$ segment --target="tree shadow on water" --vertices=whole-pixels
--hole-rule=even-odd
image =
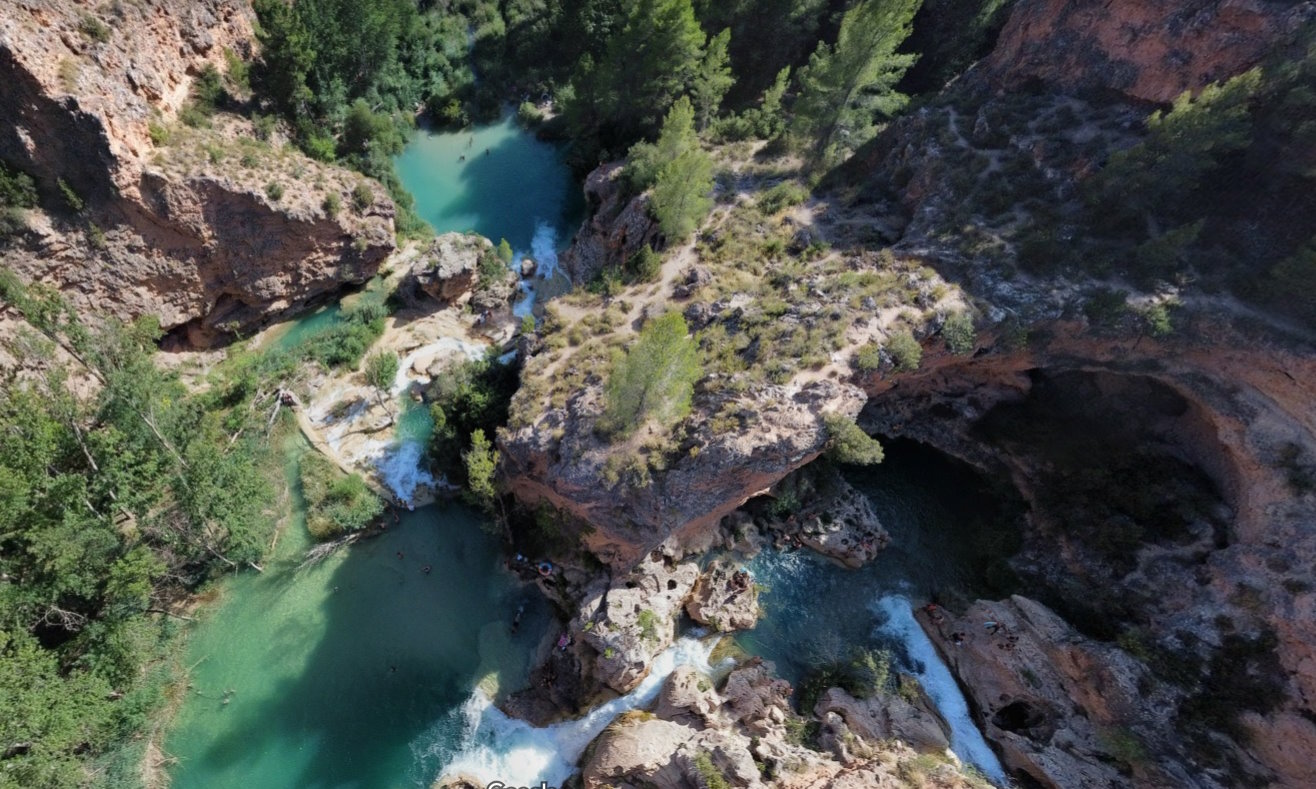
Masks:
[[[428,507],[406,516],[401,527],[355,546],[332,570],[323,602],[305,613],[304,621],[280,624],[267,644],[252,645],[268,654],[272,669],[289,671],[265,700],[243,704],[238,698],[224,713],[237,713],[185,770],[197,780],[175,781],[175,786],[300,787],[380,787],[428,785],[438,764],[417,765],[412,746],[464,703],[484,672],[511,665],[512,669],[499,678],[514,685],[547,621],[547,607],[532,589],[516,589],[499,569],[497,542],[480,531],[471,515],[459,507]],[[514,638],[510,633],[510,620],[523,599],[531,615]],[[305,651],[305,663],[287,659]],[[298,594],[296,581],[283,593]],[[456,744],[440,742],[439,753]],[[307,653],[305,643],[319,639]]]

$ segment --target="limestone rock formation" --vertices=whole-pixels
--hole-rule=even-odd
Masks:
[[[726,562],[714,561],[695,583],[690,599],[686,604],[686,612],[697,622],[722,632],[752,629],[756,623],[760,612],[758,588],[745,571]]]
[[[890,536],[883,527],[868,497],[849,484],[833,466],[813,464],[782,478],[768,493],[775,503],[776,514],[763,521],[769,531],[808,547],[849,567],[857,568],[872,560],[890,542]]]
[[[377,184],[310,160],[276,138],[262,142],[246,122],[225,118],[194,128],[175,122],[202,67],[226,68],[226,55],[250,56],[253,18],[249,4],[240,0],[153,0],[96,7],[52,0],[27,0],[0,5],[0,159],[37,180],[41,209],[27,212],[26,228],[0,249],[5,265],[26,279],[57,286],[81,309],[128,319],[150,314],[198,345],[253,328],[372,275],[393,248],[392,203]],[[331,195],[343,209],[333,214],[325,208]]]
[[[820,719],[826,719],[828,715],[838,715],[845,723],[848,729],[871,744],[876,744],[886,740],[897,739],[920,751],[943,753],[949,746],[948,731],[927,700],[920,698],[917,704],[891,693],[880,693],[869,699],[856,699],[840,688],[831,688],[820,698],[815,711]]]
[[[563,408],[551,410],[530,426],[500,435],[504,470],[509,490],[530,507],[542,500],[592,525],[596,530],[584,537],[587,549],[622,572],[670,538],[677,543],[702,539],[725,516],[752,497],[766,491],[783,476],[817,458],[828,439],[820,416],[827,411],[853,415],[862,405],[862,397],[854,386],[825,379],[799,386],[766,385],[739,396],[729,409],[743,416],[745,426],[737,432],[714,431],[711,424],[712,410],[727,403],[697,405],[686,424],[687,443],[698,451],[683,450],[664,470],[653,472],[649,484],[637,485],[623,479],[607,485],[603,471],[616,450],[593,431],[601,409],[602,386],[593,384],[569,399]]]
[[[1132,99],[1166,104],[1184,91],[1197,90],[1214,81],[1220,81],[1254,66],[1280,41],[1316,15],[1316,3],[1269,0],[1189,0],[1185,2],[1140,2],[1133,0],[1110,2],[1070,2],[1066,0],[1022,0],[1016,3],[991,55],[981,66],[984,76],[1011,88],[1035,79],[1065,91],[1117,91]]]
[[[587,176],[584,189],[589,217],[581,227],[572,246],[561,258],[561,265],[575,283],[588,283],[602,268],[621,265],[643,245],[652,242],[658,231],[657,224],[648,214],[649,197],[643,195],[627,199],[621,179],[623,163],[611,163],[600,166]]]
[[[674,619],[698,577],[698,566],[691,562],[676,564],[661,557],[654,560],[651,556],[609,586],[597,586],[585,595],[579,615],[571,624],[577,639],[595,652],[595,676],[616,691],[624,693],[630,690],[646,676],[653,657],[672,644],[675,633]]]
[[[816,750],[800,742],[801,721],[790,708],[790,686],[775,676],[770,667],[754,657],[730,672],[719,691],[714,689],[714,680],[688,668],[676,671],[668,678],[652,713],[638,712],[625,715],[607,729],[585,753],[581,766],[584,787],[691,787],[722,785],[745,788],[770,787],[777,789],[844,789],[879,786],[914,786],[965,787],[976,785],[952,761],[938,754],[934,745],[922,755],[897,740],[854,734],[840,715],[830,711],[820,736],[820,745],[835,744],[835,749]]]
[[[475,234],[445,233],[433,239],[425,250],[416,257],[407,275],[399,287],[399,293],[414,304],[427,298],[444,305],[456,302],[467,296],[476,285],[481,257],[493,246],[487,239]]]

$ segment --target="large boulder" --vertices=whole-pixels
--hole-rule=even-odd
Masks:
[[[648,558],[627,575],[615,579],[611,585],[597,585],[587,591],[577,617],[571,624],[578,639],[595,651],[595,675],[604,683],[621,694],[630,691],[647,675],[653,658],[673,643],[675,632],[675,620],[698,575],[698,566],[692,562],[677,564],[660,556]]]
[[[760,613],[758,588],[746,571],[726,562],[714,561],[699,578],[686,605],[686,611],[695,621],[721,632],[753,629]]]
[[[476,234],[446,233],[435,238],[424,251],[417,255],[398,292],[412,304],[419,304],[428,299],[444,305],[455,303],[468,296],[476,285],[481,257],[493,248],[490,241]]]

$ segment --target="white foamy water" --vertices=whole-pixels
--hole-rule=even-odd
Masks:
[[[971,717],[967,702],[951,674],[922,628],[914,618],[909,600],[899,595],[887,595],[877,599],[872,608],[886,618],[880,627],[881,631],[897,639],[904,645],[909,657],[914,664],[914,672],[925,691],[951,730],[951,750],[963,761],[975,767],[994,783],[1000,786],[1008,786],[1009,782],[997,757],[988,745]]]
[[[484,357],[487,349],[485,345],[474,343],[451,337],[441,337],[433,342],[415,349],[401,359],[394,381],[392,392],[395,397],[400,396],[414,381],[427,380],[429,378],[415,374],[414,368],[418,360],[433,359],[447,355],[460,354],[473,361]]]
[[[536,262],[535,280],[548,280],[554,276],[558,267],[557,244],[557,232],[553,224],[537,219],[528,256]],[[524,296],[513,306],[513,313],[518,319],[532,313],[537,294],[533,281],[522,280],[517,284]],[[528,255],[523,252],[517,252],[514,256],[514,265],[519,273],[520,260]]]
[[[691,666],[710,675],[713,670],[707,661],[718,639],[701,640],[686,636],[652,660],[649,675],[631,692],[596,708],[580,719],[538,728],[502,713],[483,690],[477,689],[462,708],[463,724],[462,739],[456,753],[444,763],[441,776],[462,776],[484,786],[498,779],[510,786],[538,786],[542,780],[551,786],[561,786],[575,771],[577,762],[587,746],[621,713],[646,707],[657,695],[667,677],[679,666]],[[426,750],[440,748],[440,743],[431,742]]]
[[[387,445],[375,460],[375,465],[379,472],[381,479],[402,503],[413,504],[417,492],[421,487],[433,488],[437,486],[437,481],[421,463],[425,448],[419,441],[409,440],[401,440]]]

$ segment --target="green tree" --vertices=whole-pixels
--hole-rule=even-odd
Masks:
[[[489,513],[494,513],[497,496],[495,478],[498,461],[498,454],[486,437],[483,430],[477,429],[471,433],[471,446],[463,455],[467,478],[466,497],[469,502]]]
[[[367,382],[375,391],[378,401],[388,414],[391,424],[394,420],[393,412],[385,397],[385,393],[390,393],[399,369],[399,359],[396,353],[391,350],[374,354],[367,358],[364,368],[364,374]]]
[[[1213,83],[1196,95],[1186,92],[1178,97],[1169,111],[1157,111],[1147,119],[1147,137],[1134,147],[1113,153],[1106,167],[1090,182],[1088,194],[1101,224],[1114,229],[1145,231],[1147,217],[1174,215],[1194,193],[1204,177],[1219,166],[1224,156],[1246,147],[1251,141],[1252,130],[1251,101],[1261,85],[1262,71],[1256,67],[1221,84]]]
[[[791,131],[798,144],[810,150],[815,163],[825,166],[837,163],[876,133],[875,122],[878,116],[889,117],[906,105],[908,98],[894,89],[917,55],[896,52],[898,48],[911,33],[913,17],[923,0],[864,0],[843,15],[835,46],[820,44],[799,76],[800,94],[795,105]]]
[[[576,117],[592,117],[604,146],[628,143],[653,132],[659,125],[662,110],[688,89],[700,64],[705,36],[695,17],[690,0],[634,0],[622,29],[609,40],[606,54],[597,69],[581,70],[574,82],[574,100],[593,102],[593,113],[576,111]],[[592,130],[586,129],[582,133],[592,137]]]
[[[882,462],[884,455],[880,443],[866,433],[852,420],[840,414],[824,414],[823,420],[828,434],[828,439],[825,451],[828,457],[837,462],[855,465],[872,465]]]
[[[709,40],[698,68],[693,76],[691,84],[691,93],[697,112],[697,127],[700,132],[706,129],[718,110],[727,92],[735,82],[729,63],[728,47],[730,40],[730,29],[726,29]]]
[[[661,163],[653,187],[652,208],[661,230],[670,242],[682,242],[694,231],[712,206],[711,192],[714,186],[711,157],[700,148],[693,124],[693,109],[688,98],[683,96],[673,106],[666,117],[655,151],[655,158]]]
[[[693,388],[701,373],[698,350],[681,313],[670,312],[646,323],[634,345],[625,353],[618,352],[612,363],[605,388],[605,410],[598,426],[607,434],[620,437],[629,434],[646,422],[654,421],[664,428],[669,427],[688,413],[693,395]]]

